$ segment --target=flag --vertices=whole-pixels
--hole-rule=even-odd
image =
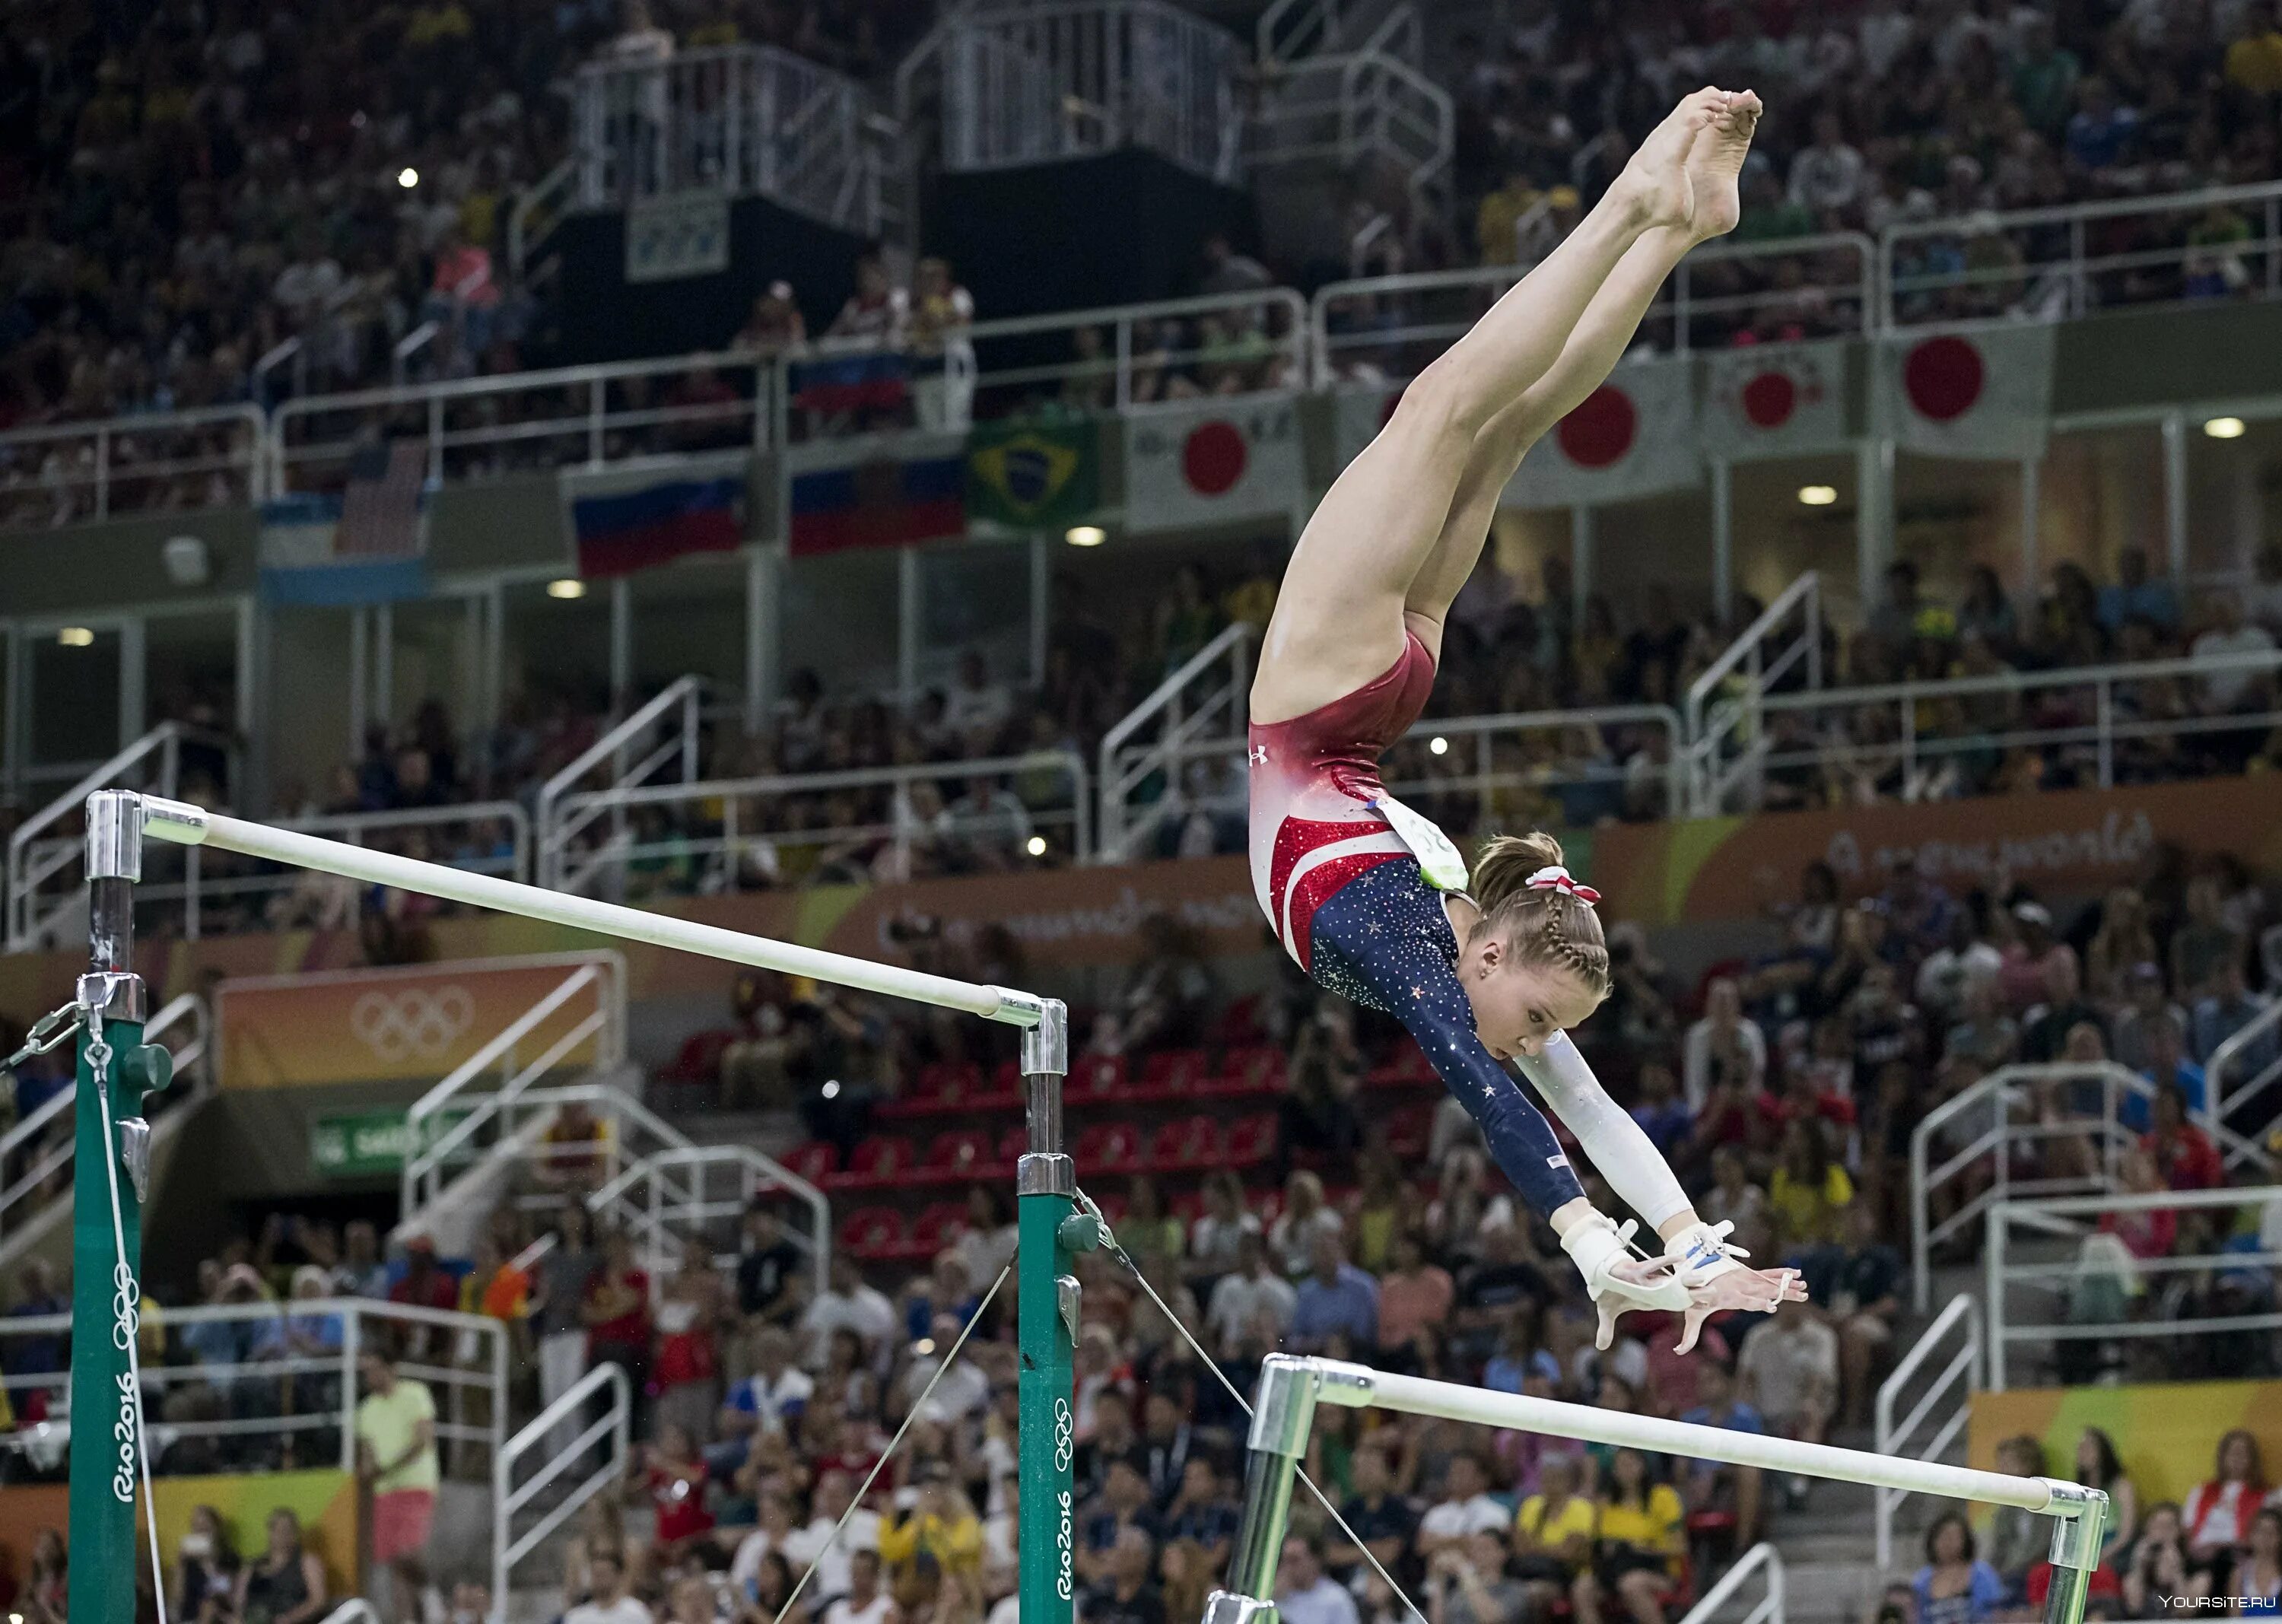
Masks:
[[[792,369],[795,406],[826,416],[865,411],[894,412],[904,405],[909,395],[910,360],[901,350],[876,350],[855,354],[832,355],[796,364]]]
[[[1130,408],[1124,413],[1128,531],[1141,533],[1289,514],[1300,501],[1303,488],[1303,457],[1296,401],[1281,393],[1252,399],[1215,399]]]
[[[1502,497],[1503,505],[1531,509],[1572,507],[1627,501],[1696,486],[1702,467],[1695,437],[1693,377],[1689,362],[1684,358],[1666,358],[1621,366],[1596,392],[1566,416],[1531,451]]]
[[[2016,461],[2042,455],[2049,432],[2055,329],[2039,322],[1892,339],[1881,346],[1874,411],[1880,433],[1895,440],[1901,449],[1927,456]]]
[[[565,470],[558,478],[580,578],[602,579],[631,574],[692,553],[734,551],[742,544],[749,453],[740,452],[656,459],[604,471]]]
[[[1380,383],[1342,387],[1335,396],[1334,424],[1336,470],[1342,470],[1362,453],[1390,420],[1404,392],[1404,385]]]
[[[1098,505],[1098,429],[1090,420],[1067,423],[981,425],[969,433],[964,496],[969,520],[1021,532],[1060,529],[1091,515]]]
[[[1845,449],[1849,444],[1845,391],[1846,346],[1842,340],[1750,346],[1712,354],[1704,359],[1697,430],[1701,449],[1707,458],[1734,462],[1824,454]]]
[[[350,458],[347,483],[339,495],[305,493],[271,499],[261,503],[259,544],[260,584],[264,600],[276,604],[316,607],[353,606],[419,597],[426,594],[426,447],[423,442],[408,439],[361,447]]]
[[[966,534],[965,436],[906,433],[876,436],[860,440],[813,442],[797,449],[790,466],[790,551],[797,556],[859,548],[906,546]]]

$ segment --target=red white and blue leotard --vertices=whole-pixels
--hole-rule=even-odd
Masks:
[[[1280,942],[1319,986],[1393,1015],[1411,1032],[1449,1089],[1481,1126],[1493,1157],[1535,1210],[1546,1216],[1584,1193],[1548,1123],[1479,1036],[1472,1010],[1455,972],[1459,948],[1439,891],[1428,884],[1409,849],[1370,803],[1385,792],[1378,773],[1379,757],[1417,721],[1432,690],[1434,660],[1417,635],[1407,633],[1404,650],[1387,672],[1359,690],[1297,719],[1249,727],[1249,849],[1255,894]]]

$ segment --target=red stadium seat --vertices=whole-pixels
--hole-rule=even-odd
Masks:
[[[1148,1163],[1158,1170],[1185,1169],[1215,1165],[1219,1162],[1222,1146],[1220,1122],[1211,1115],[1198,1114],[1163,1123],[1150,1139]]]
[[[1123,1056],[1083,1056],[1073,1062],[1066,1084],[1066,1097],[1074,1100],[1099,1099],[1114,1096],[1125,1089],[1128,1073],[1127,1063]]]
[[[873,1187],[897,1182],[914,1167],[916,1159],[911,1140],[892,1136],[873,1136],[859,1142],[851,1151],[845,1170],[834,1181],[842,1188]]]
[[[1223,1057],[1213,1085],[1215,1090],[1226,1088],[1230,1092],[1243,1092],[1282,1085],[1285,1075],[1286,1057],[1283,1050],[1274,1045],[1263,1045],[1230,1050]]]
[[[921,1210],[913,1222],[908,1247],[912,1254],[931,1259],[957,1240],[966,1227],[963,1203],[940,1202],[929,1205]]]
[[[1078,1166],[1103,1172],[1127,1172],[1139,1169],[1144,1146],[1139,1128],[1129,1122],[1094,1123],[1081,1132],[1072,1152]]]
[[[838,1169],[840,1156],[838,1147],[829,1142],[811,1140],[797,1146],[779,1160],[789,1169],[812,1184],[822,1184]]]
[[[1277,1137],[1277,1119],[1272,1113],[1259,1113],[1241,1118],[1230,1126],[1225,1164],[1241,1168],[1259,1165],[1269,1161],[1273,1154]]]
[[[1028,1150],[1028,1131],[1025,1126],[1016,1125],[1003,1131],[997,1140],[996,1161],[1001,1167],[1013,1167]]]
[[[1439,1080],[1430,1062],[1414,1042],[1406,1037],[1398,1040],[1386,1060],[1368,1074],[1366,1084],[1372,1088],[1397,1088],[1436,1085]]]
[[[944,1132],[933,1139],[920,1169],[933,1177],[966,1179],[976,1177],[994,1165],[993,1145],[988,1131],[978,1128]]]
[[[869,1260],[890,1256],[907,1241],[903,1216],[890,1208],[869,1207],[856,1209],[843,1220],[839,1231],[839,1247],[851,1256]]]
[[[1387,1152],[1399,1158],[1415,1158],[1423,1154],[1428,1147],[1436,1105],[1428,1101],[1402,1105],[1387,1113],[1384,1119],[1384,1143]]]
[[[1207,1056],[1200,1050],[1184,1049],[1156,1052],[1146,1058],[1138,1084],[1142,1092],[1152,1096],[1169,1096],[1188,1093],[1207,1074]]]

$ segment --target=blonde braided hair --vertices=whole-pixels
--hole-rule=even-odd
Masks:
[[[1544,965],[1570,975],[1594,998],[1604,997],[1611,987],[1611,962],[1601,920],[1591,902],[1570,890],[1528,883],[1541,869],[1563,867],[1564,852],[1556,838],[1541,830],[1524,836],[1494,836],[1479,850],[1472,872],[1472,894],[1481,912],[1473,933],[1494,932],[1505,937],[1520,965]]]

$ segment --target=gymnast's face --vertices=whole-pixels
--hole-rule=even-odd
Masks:
[[[1477,929],[1462,951],[1458,970],[1484,1043],[1499,1061],[1539,1053],[1556,1033],[1580,1025],[1598,1006],[1599,997],[1568,972],[1544,963],[1523,963],[1513,952],[1511,943],[1500,933]]]

